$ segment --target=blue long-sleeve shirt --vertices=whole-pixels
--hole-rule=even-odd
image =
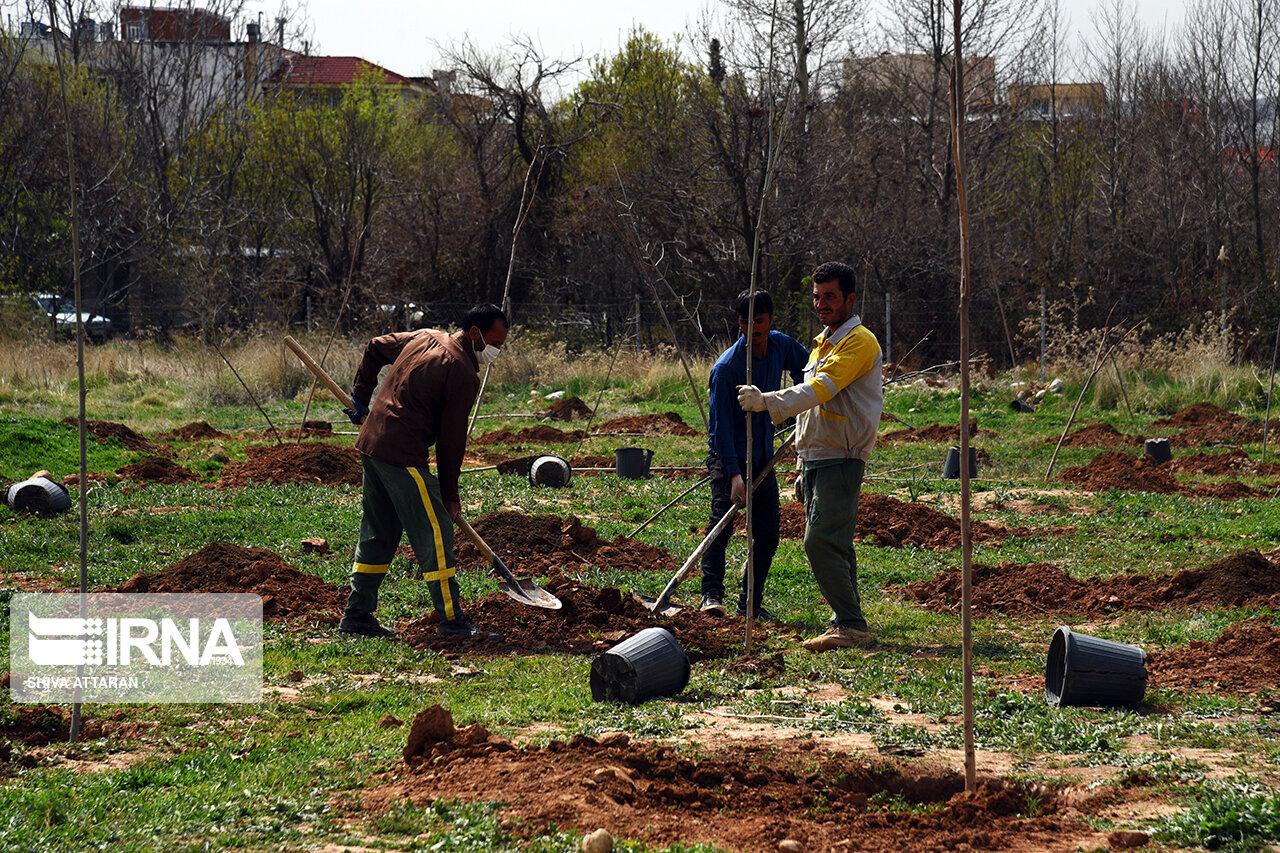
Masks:
[[[741,464],[746,458],[746,414],[738,404],[737,387],[746,383],[745,351],[750,350],[743,335],[718,358],[710,373],[709,435],[708,442],[710,451],[719,457],[729,478],[744,473]],[[780,332],[770,330],[765,356],[761,359],[752,355],[752,383],[762,391],[779,391],[784,371],[790,373],[793,383],[801,383],[809,353],[803,344]],[[755,465],[760,466],[773,456],[774,425],[767,412],[753,413],[753,452]]]

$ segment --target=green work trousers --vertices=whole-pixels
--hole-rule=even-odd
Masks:
[[[857,570],[853,539],[855,531],[860,490],[866,463],[858,458],[804,463],[801,474],[806,517],[805,550],[820,592],[833,610],[835,625],[864,631],[869,630],[862,612],[857,585]]]
[[[452,522],[444,508],[438,479],[426,468],[400,467],[362,454],[363,474],[363,515],[351,578],[351,592],[346,609],[349,614],[373,613],[377,606],[377,594],[401,540],[402,533],[406,533],[429,589],[432,601],[442,620],[456,620],[463,616],[456,572]]]

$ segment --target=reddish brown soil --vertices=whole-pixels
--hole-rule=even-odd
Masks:
[[[497,639],[475,638],[464,641],[436,636],[438,616],[434,611],[400,629],[400,635],[413,647],[439,650],[464,649],[469,653],[501,654],[558,651],[580,654],[602,652],[647,627],[660,625],[671,630],[692,662],[741,656],[743,645],[743,620],[737,617],[716,617],[688,607],[668,617],[654,617],[637,598],[612,587],[598,588],[558,574],[541,586],[561,600],[563,608],[553,611],[518,603],[499,591],[463,605],[466,613],[478,626],[500,635]],[[755,623],[753,643],[785,629]]]
[[[117,440],[127,449],[154,454],[167,452],[150,441],[123,424],[104,421],[89,420],[85,422],[87,431],[95,437],[101,444],[113,438]],[[77,418],[68,416],[61,422],[75,426],[79,423]]]
[[[1078,580],[1053,564],[1041,563],[1026,565],[1003,563],[995,566],[973,565],[973,613],[984,617],[998,611],[1009,615],[1065,613],[1097,617],[1120,611],[1136,611],[1172,608],[1233,607],[1280,607],[1280,568],[1255,551],[1245,551],[1200,568],[1184,570],[1170,576],[1127,575],[1104,579]],[[961,599],[961,569],[953,567],[926,580],[887,589],[937,612],[957,612]]]
[[[1247,691],[1280,687],[1280,632],[1266,620],[1256,619],[1228,626],[1219,637],[1211,642],[1193,642],[1186,647],[1149,653],[1146,662],[1152,686],[1220,691],[1224,688]]]
[[[607,468],[611,469],[615,468],[616,462],[616,457],[599,455],[590,455],[586,456],[573,457],[570,461],[571,466],[575,469],[584,468]]]
[[[333,436],[332,425],[329,421],[309,420],[299,427],[286,430],[281,435],[287,439],[309,438],[318,437],[324,438]],[[271,438],[274,436],[265,434],[263,437]]]
[[[544,443],[565,443],[579,440],[585,435],[581,430],[563,431],[548,425],[536,425],[520,429],[516,434],[506,430],[498,430],[484,434],[471,440],[471,444],[482,446],[497,444]]]
[[[1158,427],[1188,427],[1208,425],[1229,426],[1236,426],[1245,423],[1245,419],[1241,416],[1227,411],[1208,403],[1199,402],[1183,409],[1171,416],[1154,421],[1152,425]]]
[[[70,474],[58,481],[65,486],[78,486],[80,479],[78,474]],[[87,478],[90,483],[99,482],[105,482],[108,476],[105,474],[91,471],[87,473]]]
[[[1078,485],[1092,491],[1104,491],[1112,488],[1128,491],[1143,491],[1164,494],[1174,494],[1182,491],[1182,486],[1169,472],[1167,467],[1156,463],[1145,454],[1138,456],[1120,451],[1109,451],[1097,455],[1088,465],[1068,467],[1060,473],[1061,482]]]
[[[192,482],[200,479],[200,475],[166,457],[160,456],[148,456],[117,469],[116,474],[136,481],[163,484],[174,484]]]
[[[1215,476],[1259,474],[1259,463],[1255,463],[1243,449],[1235,448],[1221,453],[1202,453],[1179,457],[1172,460],[1169,465],[1170,471],[1180,474],[1192,473]],[[1268,464],[1264,476],[1271,476],[1280,472],[1280,465]]]
[[[321,443],[290,444],[247,447],[248,460],[244,463],[228,465],[215,486],[222,488],[245,486],[254,483],[316,483],[326,485],[360,485],[362,478],[362,468],[358,453],[354,448]]]
[[[1181,494],[1193,497],[1235,500],[1245,498],[1270,496],[1270,491],[1260,491],[1236,481],[1226,483],[1185,485],[1172,476],[1174,463],[1157,463],[1145,454],[1136,456],[1122,451],[1109,451],[1098,455],[1087,465],[1066,468],[1060,475],[1061,481],[1078,485],[1091,491],[1101,491],[1113,488],[1126,491],[1143,491],[1164,494]]]
[[[503,459],[500,461],[492,461],[488,464],[495,464],[499,474],[506,475],[511,475],[528,476],[532,467],[532,464],[538,457],[530,455],[526,456]]]
[[[879,437],[878,441],[885,442],[921,442],[925,441],[938,442],[951,442],[958,443],[960,439],[959,425],[941,425],[936,423],[925,427],[899,430]],[[977,436],[979,432],[976,420],[971,420],[969,425],[970,429],[970,436]]]
[[[1274,490],[1259,490],[1246,485],[1238,481],[1229,481],[1224,483],[1212,484],[1198,484],[1184,489],[1183,493],[1189,496],[1231,501],[1249,498],[1265,498],[1274,495]]]
[[[28,746],[43,746],[68,742],[70,731],[71,707],[14,704],[0,723],[0,764],[6,763],[10,757],[9,744],[19,743]],[[83,741],[100,739],[106,737],[133,737],[153,727],[151,723],[127,721],[125,712],[117,711],[105,719],[95,719],[89,716],[82,717],[80,736]]]
[[[1112,425],[1106,423],[1090,424],[1069,434],[1062,442],[1063,446],[1109,447],[1122,446],[1141,446],[1145,443],[1143,437],[1128,435],[1120,432]],[[1056,440],[1052,440],[1048,443],[1056,444]]]
[[[1170,446],[1184,448],[1195,448],[1218,445],[1235,445],[1260,442],[1262,438],[1262,429],[1260,425],[1245,424],[1235,425],[1223,425],[1211,424],[1188,428],[1179,433],[1169,437]]]
[[[620,732],[596,739],[580,735],[543,746],[517,746],[477,725],[455,728],[447,710],[434,706],[416,716],[400,761],[384,784],[363,794],[364,810],[378,815],[408,799],[421,808],[437,799],[496,800],[509,804],[502,815],[529,835],[556,828],[576,827],[585,833],[600,827],[651,846],[710,844],[745,853],[775,853],[784,839],[794,840],[810,851],[1005,850],[1067,851],[1096,845],[1093,831],[1072,816],[1052,791],[1038,790],[1035,817],[1026,817],[1032,792],[1014,782],[985,777],[974,794],[964,793],[963,775],[947,769],[868,762],[844,752],[827,751],[812,742],[753,744],[689,754],[671,746],[632,740]],[[879,804],[886,799],[900,799],[913,808],[889,810]]]
[[[174,430],[160,434],[160,438],[185,440],[190,441],[206,439],[212,439],[229,438],[228,434],[222,432],[213,427],[208,422],[200,421],[190,423]]]
[[[155,574],[138,573],[123,584],[106,591],[128,593],[254,593],[262,596],[264,619],[280,619],[303,616],[325,622],[336,622],[348,596],[348,591],[311,574],[302,572],[269,550],[235,545],[224,542],[214,542]]]
[[[703,433],[687,425],[677,412],[668,412],[663,414],[621,417],[602,423],[592,430],[592,434],[627,434],[693,436]]]
[[[571,422],[574,418],[583,419],[590,418],[594,412],[580,398],[574,396],[552,402],[549,408],[539,413],[543,417],[548,417]]]
[[[577,517],[533,516],[514,511],[495,511],[478,516],[471,525],[512,571],[519,576],[557,574],[588,566],[626,570],[654,570],[674,572],[676,565],[674,559],[665,549],[621,536],[611,541],[600,537],[594,528],[582,524]],[[460,535],[455,538],[455,552],[460,566],[487,565],[487,561],[471,541]]]
[[[859,500],[857,531],[854,538],[860,541],[869,541],[881,546],[900,548],[909,544],[935,551],[955,549],[961,547],[960,520],[921,503],[901,501],[892,497],[863,491]],[[1037,534],[1065,535],[1071,531],[1070,527],[1035,531],[1025,528],[1009,528],[991,522],[973,521],[971,527],[974,542],[995,542],[1013,535],[1023,536]],[[803,539],[806,524],[803,505],[791,500],[781,505],[780,533],[784,539]]]

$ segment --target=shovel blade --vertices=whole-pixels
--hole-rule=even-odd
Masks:
[[[663,616],[671,616],[679,612],[682,608],[677,605],[668,603],[664,604],[660,610],[658,609],[659,599],[642,595],[637,596],[643,605],[651,612]]]
[[[514,585],[505,580],[499,580],[498,585],[500,590],[512,599],[524,604],[552,610],[559,610],[562,606],[562,602],[548,591],[538,586],[531,581],[517,579]]]

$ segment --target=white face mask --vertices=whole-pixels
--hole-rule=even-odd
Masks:
[[[499,348],[487,343],[484,349],[476,353],[477,360],[479,365],[488,365],[495,361],[501,352]]]

